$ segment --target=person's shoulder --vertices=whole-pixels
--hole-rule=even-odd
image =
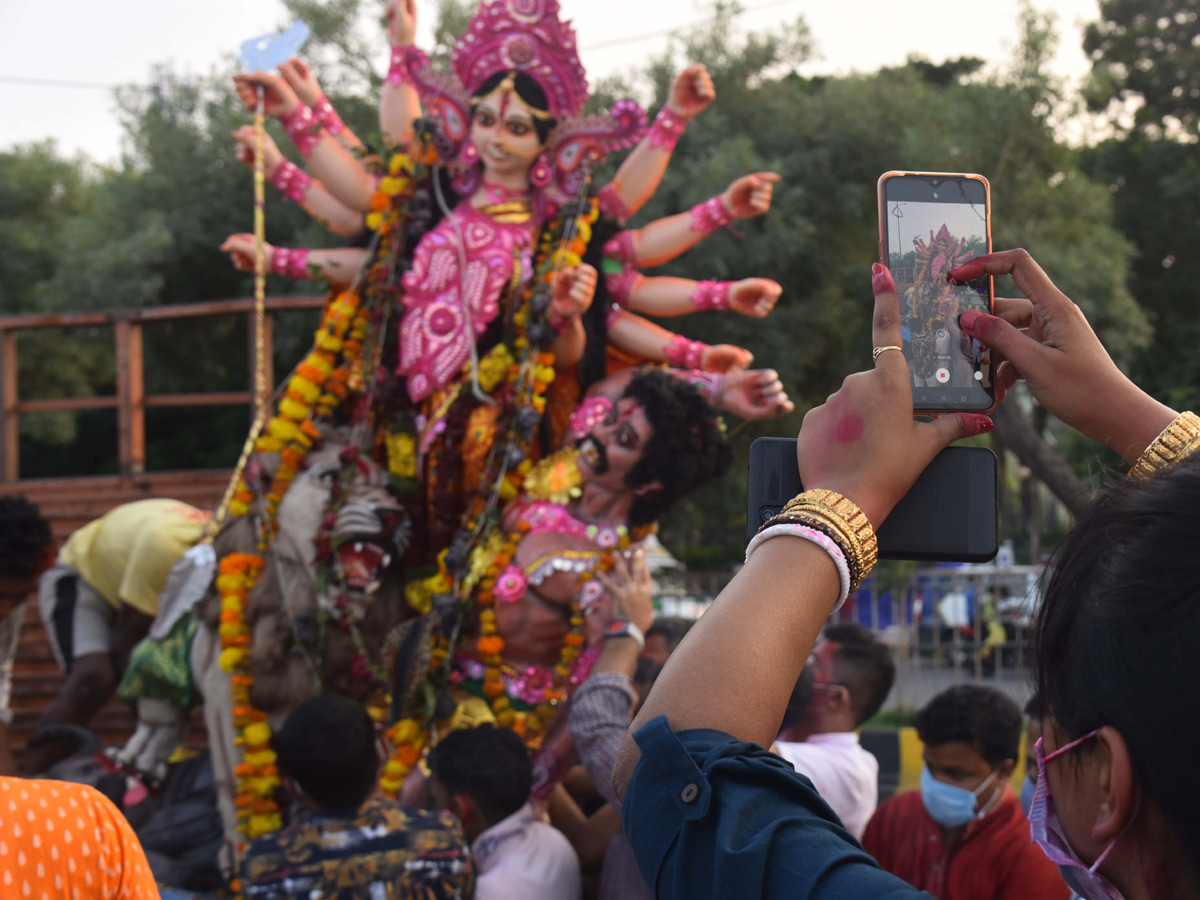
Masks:
[[[119,813],[117,807],[102,792],[86,784],[48,779],[28,779],[16,777],[0,777],[0,792],[8,794],[10,803],[45,806],[65,807],[101,811],[106,814]]]
[[[377,797],[369,802],[364,811],[384,819],[391,827],[412,832],[444,832],[458,840],[462,840],[462,828],[457,818],[447,811],[404,806],[394,799],[387,797]]]
[[[560,856],[569,857],[577,862],[577,856],[569,841],[562,831],[547,823],[539,820],[535,820],[531,823],[528,833],[533,841],[544,851]]]

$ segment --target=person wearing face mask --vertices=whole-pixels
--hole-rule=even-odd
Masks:
[[[1044,713],[1042,740],[1034,745],[1039,777],[1029,816],[1032,839],[1086,900],[1199,900],[1200,890],[1200,784],[1190,728],[1200,713],[1200,607],[1194,563],[1200,528],[1200,417],[1170,409],[1133,385],[1109,357],[1082,313],[1023,249],[973,259],[949,273],[957,281],[1010,274],[1024,298],[996,300],[996,316],[971,311],[960,316],[961,328],[996,351],[998,398],[1020,378],[1045,410],[1119,454],[1131,465],[1130,477],[1101,493],[1060,548],[1043,594],[1033,656]],[[810,488],[790,505],[809,521],[773,521],[751,543],[747,561],[668,662],[626,737],[613,778],[628,840],[659,900],[708,897],[909,900],[930,897],[880,868],[839,824],[808,781],[766,750],[824,621],[875,564],[875,531],[937,453],[955,440],[992,429],[987,416],[959,412],[927,423],[912,420],[910,371],[899,349],[903,339],[894,282],[884,265],[874,269],[873,368],[849,377],[838,392],[806,415],[796,447],[802,483]]]
[[[1043,723],[1043,715],[1041,698],[1035,694],[1027,703],[1024,710],[1026,717],[1026,776],[1023,781],[1020,793],[1020,799],[1022,810],[1028,818],[1037,782],[1037,762],[1034,748],[1036,743],[1042,737]]]
[[[1021,712],[1013,702],[994,689],[975,685],[958,685],[934,697],[917,715],[917,732],[924,745],[920,791],[897,795],[881,805],[862,836],[863,847],[888,871],[942,900],[993,900],[1037,897],[1049,900],[1065,900],[1070,895],[1054,867],[1030,841],[1029,825],[1007,783],[1015,766],[1021,731]]]

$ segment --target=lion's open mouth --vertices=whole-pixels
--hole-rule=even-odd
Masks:
[[[341,571],[342,580],[346,588],[372,595],[379,587],[392,558],[391,554],[379,544],[369,540],[345,540],[337,549],[339,567]]]

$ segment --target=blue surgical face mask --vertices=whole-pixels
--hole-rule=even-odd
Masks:
[[[943,826],[952,828],[964,826],[974,819],[982,817],[992,807],[990,802],[977,814],[975,810],[976,799],[993,782],[997,775],[995,771],[974,791],[948,784],[934,779],[927,766],[922,769],[920,785],[922,801],[930,817]]]
[[[1020,803],[1023,811],[1028,819],[1036,787],[1036,780],[1025,778],[1020,793]]]

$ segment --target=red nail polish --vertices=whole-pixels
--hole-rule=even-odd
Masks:
[[[986,264],[987,256],[971,260],[957,267],[949,272],[946,277],[950,283],[961,285],[976,279],[986,274]]]
[[[960,417],[963,421],[962,436],[967,437],[974,436],[990,432],[994,429],[994,423],[988,415],[974,414],[960,414]]]
[[[895,292],[895,285],[891,273],[886,267],[879,263],[875,263],[872,268],[873,273],[872,280],[873,293],[877,295],[889,292]]]

